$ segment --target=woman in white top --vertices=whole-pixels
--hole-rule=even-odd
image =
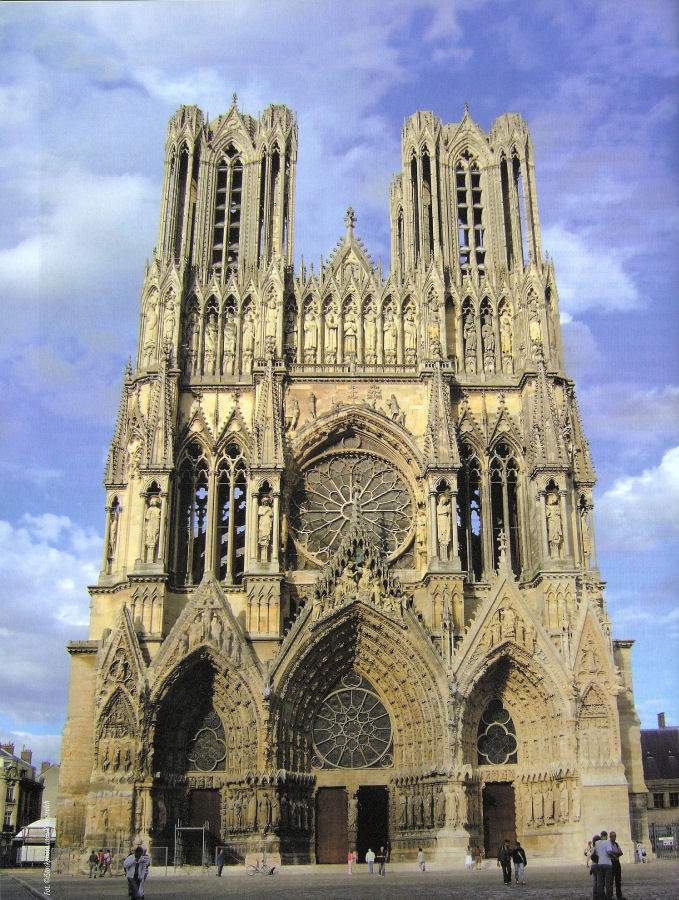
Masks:
[[[464,860],[466,870],[472,870],[473,866],[473,858],[470,844],[468,845]]]

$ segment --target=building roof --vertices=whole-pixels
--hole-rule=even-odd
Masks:
[[[641,730],[641,743],[644,774],[646,780],[666,780],[679,779],[679,727],[664,727],[664,728]]]

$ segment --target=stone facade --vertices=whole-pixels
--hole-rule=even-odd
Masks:
[[[14,743],[0,744],[0,821],[2,825],[0,832],[0,865],[5,866],[15,864],[13,838],[22,828],[39,818],[43,785],[36,777],[36,771],[32,763],[32,751],[24,747],[18,757],[14,753]]]
[[[366,838],[366,804],[385,801],[381,837],[391,842],[394,858],[409,858],[420,845],[442,858],[472,842],[492,852],[502,828],[517,833],[530,855],[579,858],[586,839],[606,822],[624,842],[644,837],[646,799],[631,681],[630,642],[613,642],[595,552],[592,491],[595,479],[571,381],[564,372],[554,268],[542,255],[531,138],[519,115],[502,115],[485,134],[466,111],[459,123],[443,125],[431,112],[416,112],[403,127],[402,168],[390,190],[392,264],[388,274],[370,260],[348,209],[344,237],[318,269],[292,266],[297,125],[290,109],[271,105],[257,120],[239,111],[235,101],[228,113],[208,122],[196,107],[182,107],[169,122],[158,244],[144,277],[137,359],[127,369],[106,471],[106,527],[100,579],[93,588],[89,640],[71,643],[72,674],[60,780],[59,835],[61,844],[112,846],[136,836],[173,847],[175,824],[202,825],[238,859],[267,848],[271,858],[307,862],[343,853]]]

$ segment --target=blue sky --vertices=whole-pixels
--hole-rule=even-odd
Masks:
[[[300,139],[296,197],[296,255],[312,261],[329,252],[343,232],[343,213],[350,202],[358,213],[358,231],[372,254],[388,263],[388,183],[398,166],[402,120],[418,108],[431,109],[445,121],[459,121],[465,100],[484,129],[505,110],[521,112],[533,132],[544,248],[555,258],[569,371],[574,378],[598,474],[596,526],[600,561],[616,636],[634,638],[636,702],[644,725],[653,725],[658,710],[679,724],[679,552],[678,209],[676,166],[679,56],[679,20],[672,2],[496,0],[345,0],[332,2],[1,4],[0,126],[2,130],[0,248],[2,415],[0,423],[0,573],[4,589],[0,620],[4,664],[0,670],[0,736],[33,746],[38,758],[55,758],[66,709],[67,639],[84,637],[89,605],[85,586],[97,579],[103,523],[101,479],[125,360],[134,351],[142,270],[156,240],[166,121],[181,103],[196,103],[212,117],[228,109],[233,90],[242,108],[255,115],[270,102],[285,102],[298,113]]]

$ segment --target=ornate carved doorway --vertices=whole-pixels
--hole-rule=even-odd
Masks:
[[[357,839],[356,846],[359,862],[364,862],[366,852],[370,847],[376,854],[381,846],[386,846],[389,839],[389,801],[388,788],[384,786],[363,786],[358,789]]]
[[[486,857],[495,858],[503,841],[508,840],[512,843],[516,841],[516,824],[514,788],[512,782],[491,782],[486,784],[483,790],[483,814],[484,846]]]
[[[333,864],[346,862],[348,850],[348,802],[347,793],[344,788],[320,788],[317,793],[316,802],[316,862],[322,864]]]

